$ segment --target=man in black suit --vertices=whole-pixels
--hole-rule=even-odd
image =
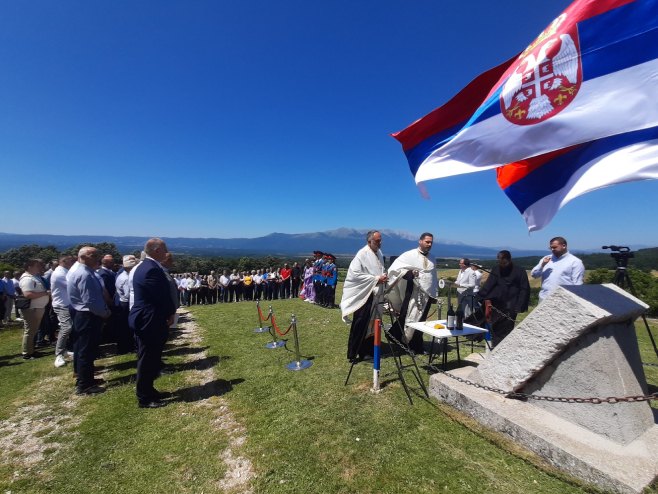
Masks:
[[[157,408],[165,405],[161,400],[163,395],[154,388],[153,384],[160,371],[162,353],[168,334],[168,328],[173,322],[176,309],[170,293],[170,287],[167,277],[160,263],[164,261],[168,252],[165,242],[158,238],[152,238],[146,242],[144,249],[147,258],[134,269],[132,284],[134,296],[134,304],[130,310],[129,323],[136,336],[138,348],[138,355],[136,393],[140,408]]]

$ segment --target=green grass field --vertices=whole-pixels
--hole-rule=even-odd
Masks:
[[[134,393],[134,356],[107,357],[97,361],[109,391],[94,397],[75,397],[70,366],[54,369],[52,355],[26,362],[19,357],[21,330],[15,326],[0,332],[0,492],[23,493],[200,493],[229,492],[282,493],[573,493],[598,491],[571,480],[499,434],[489,432],[470,419],[433,400],[423,399],[417,384],[414,388],[414,405],[409,405],[390,358],[382,361],[383,392],[371,395],[372,367],[365,363],[357,364],[347,387],[343,385],[349,366],[345,357],[348,326],[341,322],[338,310],[325,309],[297,300],[272,301],[279,329],[286,331],[293,313],[297,316],[301,353],[314,363],[309,369],[294,373],[284,367],[295,358],[286,348],[265,349],[271,335],[252,333],[258,321],[254,302],[194,307],[189,314],[199,327],[193,331],[188,316],[166,350],[166,359],[173,373],[157,380],[158,389],[175,393],[167,407],[155,410],[137,409]],[[636,325],[643,356],[646,362],[657,362],[643,326]],[[644,367],[653,392],[658,388],[658,367]]]

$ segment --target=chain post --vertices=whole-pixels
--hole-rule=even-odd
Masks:
[[[272,335],[273,339],[272,341],[265,344],[265,347],[269,349],[276,349],[285,346],[285,341],[278,339],[276,335],[276,329],[274,328],[275,322],[273,310],[271,304],[269,307],[269,313],[268,317],[271,321],[271,326],[269,329],[270,334]]]
[[[258,322],[258,327],[253,330],[254,333],[263,333],[268,331],[270,327],[263,327],[262,322],[260,306],[259,300],[257,300],[256,303]]]
[[[293,313],[291,316],[291,327],[293,332],[295,351],[295,361],[289,363],[286,367],[290,370],[297,371],[305,369],[311,366],[312,362],[308,360],[302,359],[299,348],[299,340],[298,336],[296,316]]]

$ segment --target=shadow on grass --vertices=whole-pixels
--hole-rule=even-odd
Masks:
[[[188,362],[177,364],[167,365],[168,369],[172,372],[176,372],[194,370],[206,370],[214,367],[221,361],[219,356],[209,356],[200,359],[194,360]],[[227,357],[221,357],[222,359]]]
[[[107,387],[116,387],[129,384],[135,383],[136,379],[136,373],[128,375],[119,377],[106,380]]]
[[[169,348],[164,350],[163,353],[164,356],[179,356],[193,354],[201,353],[210,348],[209,346],[200,347],[178,346],[172,346]]]
[[[201,385],[180,389],[174,392],[172,397],[171,402],[193,402],[207,399],[214,396],[220,396],[229,392],[234,388],[232,386],[243,383],[245,379],[239,378],[228,381],[223,379],[217,379]]]
[[[11,360],[22,356],[22,354],[20,353],[14,353],[16,354],[6,355],[1,355],[0,358],[0,363],[1,365],[2,361]]]

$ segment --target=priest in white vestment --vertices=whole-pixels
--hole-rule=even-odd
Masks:
[[[385,272],[383,256],[380,249],[382,239],[380,231],[372,231],[367,233],[367,245],[360,249],[350,264],[344,284],[342,299],[340,304],[343,320],[349,322],[348,316],[352,318],[348,344],[347,359],[353,361],[371,356],[373,352],[372,324],[376,317],[381,317],[381,310],[380,303],[383,297],[383,288],[388,278]]]
[[[389,286],[386,297],[391,306],[397,314],[397,322],[391,329],[391,333],[395,338],[399,338],[415,352],[419,353],[423,351],[423,344],[422,335],[405,324],[425,320],[429,311],[431,299],[437,299],[438,283],[437,272],[429,254],[433,244],[433,235],[429,233],[424,233],[420,236],[418,248],[405,252],[396,259],[388,270]]]

